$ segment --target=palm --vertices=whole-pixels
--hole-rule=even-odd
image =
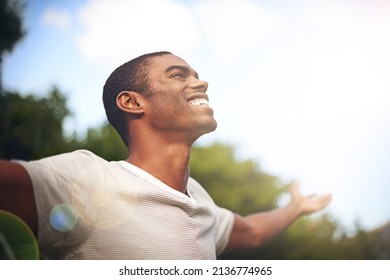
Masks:
[[[324,209],[329,203],[331,200],[331,194],[319,196],[314,195],[304,196],[301,193],[298,188],[298,184],[296,183],[295,183],[290,187],[289,191],[291,195],[291,203],[295,205],[297,207],[299,207],[301,213],[304,214],[310,214],[317,211]]]

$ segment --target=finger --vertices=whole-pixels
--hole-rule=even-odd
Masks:
[[[316,195],[314,194],[309,196],[318,200],[328,199],[331,198],[331,194],[321,195]]]
[[[332,197],[329,193],[328,195],[321,196],[317,198],[316,202],[320,205],[324,207],[329,204],[332,199]]]
[[[290,185],[289,190],[289,191],[291,194],[295,194],[299,192],[298,190],[299,188],[299,183],[296,181],[292,181],[294,182]]]
[[[298,189],[300,184],[299,183],[299,182],[295,180],[291,183],[291,187],[295,189]]]

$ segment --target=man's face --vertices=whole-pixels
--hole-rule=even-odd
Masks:
[[[181,137],[187,137],[189,141],[194,141],[203,134],[216,130],[217,124],[213,116],[213,110],[208,104],[208,97],[206,93],[208,86],[207,82],[199,80],[198,75],[184,60],[174,55],[164,55],[151,58],[148,78],[150,86],[151,97],[148,100],[145,116],[149,117],[154,128]]]

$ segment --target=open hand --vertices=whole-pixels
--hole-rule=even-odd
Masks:
[[[289,187],[289,191],[291,195],[291,199],[290,204],[291,204],[295,207],[297,207],[302,215],[306,215],[323,209],[330,203],[331,199],[332,199],[331,194],[323,195],[320,196],[314,195],[303,196],[299,190],[298,182],[294,182],[290,188]]]

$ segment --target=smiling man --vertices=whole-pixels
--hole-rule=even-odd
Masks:
[[[214,259],[224,251],[258,248],[283,230],[299,217],[323,209],[330,201],[330,195],[316,197],[302,196],[295,184],[290,188],[291,200],[287,206],[267,212],[257,213],[244,217],[216,205],[204,189],[190,176],[189,165],[191,146],[199,137],[216,129],[217,125],[206,93],[208,86],[184,60],[168,52],[157,52],[138,57],[117,68],[106,81],[103,92],[103,100],[108,120],[120,134],[129,151],[127,160],[109,162],[88,151],[82,150],[29,162],[0,162],[0,208],[17,215],[28,224],[36,235],[42,252],[49,258],[56,259]]]

